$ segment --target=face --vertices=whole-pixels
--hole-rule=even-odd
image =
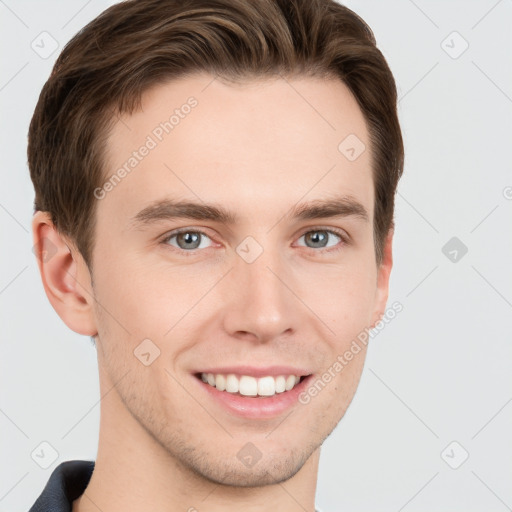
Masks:
[[[247,487],[285,480],[296,474],[341,420],[357,388],[366,352],[366,345],[339,369],[338,363],[357,336],[381,317],[387,298],[389,265],[376,266],[373,233],[374,196],[369,138],[364,118],[352,94],[341,81],[307,78],[279,79],[230,85],[208,75],[199,74],[154,87],[143,96],[142,110],[117,121],[107,141],[106,180],[116,174],[97,194],[97,225],[93,261],[93,312],[102,380],[116,386],[124,408],[157,442],[165,454],[209,480]],[[350,159],[337,147],[351,133],[367,147],[356,159]],[[277,385],[275,396],[251,396],[261,377],[268,377],[259,389],[263,395]],[[294,389],[282,391],[282,375],[290,385],[292,373],[302,377]],[[219,389],[202,380],[201,373],[233,376],[211,380]],[[221,390],[237,383],[247,395]],[[259,459],[254,465],[246,456]],[[317,383],[315,392],[307,392]]]

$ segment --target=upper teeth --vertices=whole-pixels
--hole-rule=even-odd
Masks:
[[[230,393],[239,393],[246,396],[272,396],[276,393],[280,393],[291,390],[300,380],[300,375],[279,376],[274,378],[273,376],[267,376],[260,378],[244,375],[239,377],[234,374],[229,374],[225,375],[221,374],[201,373],[201,379],[205,382],[221,391],[226,391]]]

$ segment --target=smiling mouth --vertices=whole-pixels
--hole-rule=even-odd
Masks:
[[[268,398],[280,394],[285,394],[293,389],[312,374],[300,376],[301,375],[290,375],[266,376],[257,378],[249,375],[221,374],[203,373],[195,373],[194,376],[206,384],[219,390],[236,396],[242,396],[246,398]]]

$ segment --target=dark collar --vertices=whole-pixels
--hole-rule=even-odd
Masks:
[[[75,499],[82,495],[88,484],[94,468],[95,461],[74,460],[62,462],[54,469],[46,485],[41,494],[30,509],[29,512],[72,512],[72,504]]]

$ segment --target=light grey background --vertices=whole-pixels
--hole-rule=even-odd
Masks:
[[[358,391],[344,418],[322,449],[316,504],[326,511],[444,511],[453,510],[499,512],[512,509],[512,349],[510,329],[512,305],[512,1],[351,0],[345,3],[370,24],[395,76],[400,96],[399,109],[406,149],[406,166],[396,199],[396,229],[389,305],[398,300],[405,309],[372,339]],[[31,223],[33,192],[26,163],[26,132],[38,95],[60,50],[70,37],[111,3],[99,0],[45,1],[0,0],[1,69],[0,86],[2,188],[0,199],[1,244],[0,301],[2,343],[0,349],[0,512],[28,510],[58,463],[72,459],[95,459],[98,439],[100,400],[95,352],[88,338],[71,332],[54,312],[44,293],[32,248]],[[46,441],[58,451],[58,457],[46,470],[37,465],[30,455]],[[59,49],[45,59],[30,48],[45,30],[58,42]],[[453,263],[441,249],[454,236],[469,249]],[[449,466],[459,465],[466,451],[470,457],[456,470]],[[470,46],[460,56],[465,40]]]

